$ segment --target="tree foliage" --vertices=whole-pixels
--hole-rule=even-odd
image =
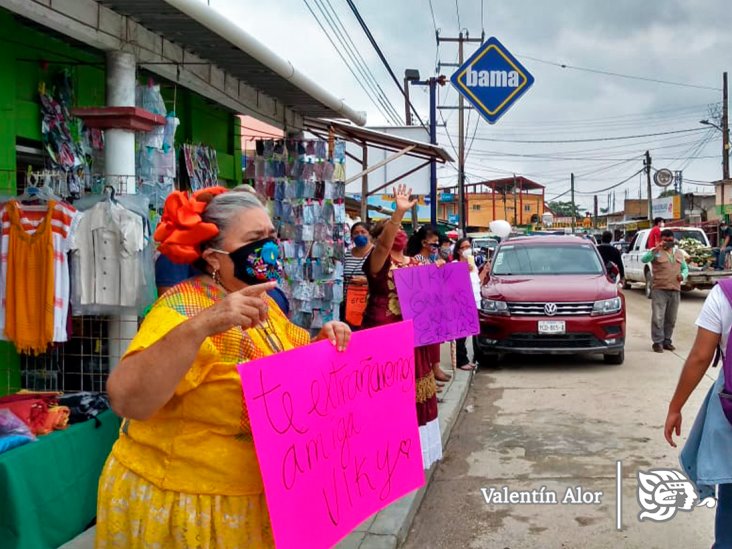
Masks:
[[[547,203],[549,207],[554,214],[559,217],[580,217],[583,215],[583,209],[576,205],[577,204],[573,205],[571,201],[555,201]]]

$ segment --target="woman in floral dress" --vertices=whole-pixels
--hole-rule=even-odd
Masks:
[[[398,269],[419,266],[419,262],[403,254],[407,243],[407,235],[402,228],[401,222],[405,213],[411,209],[417,201],[410,200],[411,190],[401,184],[395,191],[396,209],[391,218],[376,225],[372,233],[374,240],[374,248],[366,260],[363,269],[369,283],[369,296],[362,327],[367,328],[375,327],[401,321],[402,317],[394,280],[394,272]],[[430,360],[429,347],[415,347],[416,403],[424,466],[425,470],[442,457],[442,449],[439,425],[436,392],[437,388]]]

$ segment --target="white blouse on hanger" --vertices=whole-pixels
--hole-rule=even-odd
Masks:
[[[144,228],[142,216],[112,201],[106,200],[84,212],[72,245],[75,255],[74,283],[77,287],[81,305],[95,305],[129,307],[135,307],[138,300],[140,288],[144,282],[142,276],[141,255],[144,245]]]

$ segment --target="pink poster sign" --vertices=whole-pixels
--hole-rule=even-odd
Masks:
[[[455,262],[439,267],[433,265],[407,268],[395,271],[394,277],[403,318],[414,322],[415,345],[420,346],[444,342],[475,335],[480,332],[478,313],[467,263]]]
[[[276,545],[278,549],[303,548],[318,549],[332,547],[366,519],[400,497],[422,486],[425,482],[416,412],[413,329],[409,321],[354,333],[347,350],[339,354],[327,340],[238,366],[260,466]]]

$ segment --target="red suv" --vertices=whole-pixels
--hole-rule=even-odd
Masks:
[[[495,252],[488,280],[482,290],[482,301],[480,313],[481,331],[477,341],[480,354],[496,356],[509,353],[528,354],[561,354],[598,353],[603,355],[606,363],[623,364],[626,320],[625,300],[616,283],[611,280],[595,245],[590,241],[574,236],[531,236],[510,239],[501,243]]]

